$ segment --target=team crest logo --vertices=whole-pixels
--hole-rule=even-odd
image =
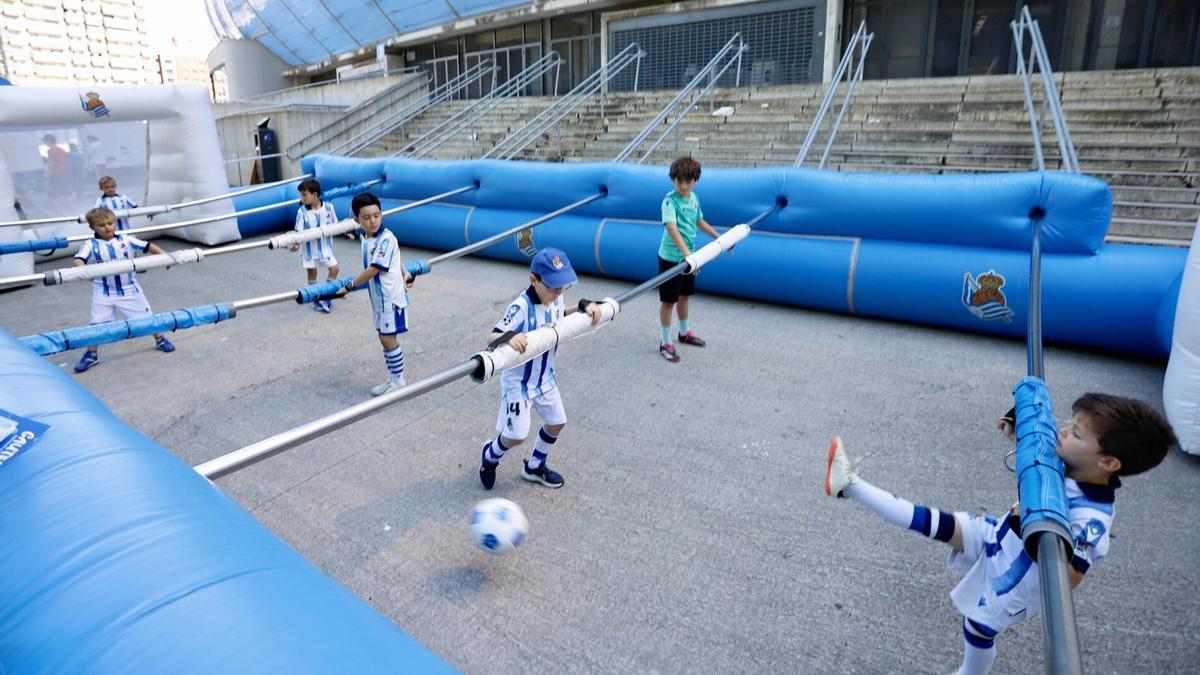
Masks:
[[[109,115],[110,112],[101,99],[98,92],[90,91],[85,94],[79,96],[81,107],[84,112],[88,113],[97,118]]]
[[[538,249],[533,240],[533,235],[532,228],[526,228],[517,234],[516,239],[516,244],[520,252],[526,256],[531,258],[536,254]]]
[[[551,263],[555,270],[561,270],[564,268],[564,264],[561,259],[557,256],[553,256]]]
[[[1005,277],[993,269],[974,278],[969,272],[964,275],[962,302],[965,308],[979,319],[987,321],[999,319],[1009,324],[1014,313],[1012,309],[1007,306],[1006,298],[1001,289],[1006,283]]]

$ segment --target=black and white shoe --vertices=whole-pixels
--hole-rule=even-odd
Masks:
[[[482,485],[485,490],[491,490],[494,486],[496,478],[496,470],[499,464],[493,464],[486,459],[487,450],[489,444],[484,444],[481,456],[481,462],[479,470],[479,477]]]
[[[535,482],[550,488],[559,488],[564,484],[564,480],[561,474],[549,469],[547,463],[543,461],[537,469],[532,469],[529,467],[528,460],[525,460],[522,475],[523,479],[531,482]]]

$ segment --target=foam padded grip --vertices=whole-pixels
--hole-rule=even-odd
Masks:
[[[1022,532],[1052,529],[1070,538],[1070,525],[1064,481],[1064,465],[1056,453],[1058,437],[1052,404],[1046,383],[1040,378],[1028,376],[1021,379],[1014,389],[1017,446],[1016,469],[1020,499]],[[1036,559],[1032,538],[1026,538],[1026,547],[1031,557]]]
[[[37,334],[20,338],[21,343],[43,356],[88,346],[111,343],[127,339],[184,329],[196,326],[215,323],[235,317],[237,313],[232,304],[224,303],[176,310],[135,319],[82,326],[59,331]]]
[[[27,240],[0,243],[0,255],[15,253],[31,252],[36,251],[53,251],[59,249],[67,248],[69,244],[67,237],[63,236],[52,238]]]
[[[427,274],[431,271],[431,266],[426,260],[410,260],[405,263],[405,268],[411,275],[416,276]]]
[[[337,293],[343,288],[350,288],[351,292],[356,289],[350,287],[353,281],[352,276],[311,285],[298,289],[296,301],[299,304],[305,304],[314,302],[318,300],[325,300],[337,297]]]

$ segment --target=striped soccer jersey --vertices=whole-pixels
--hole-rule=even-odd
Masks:
[[[1020,522],[1016,515],[1010,515],[995,522],[991,533],[983,539],[983,553],[951,593],[955,606],[967,617],[1000,631],[1013,621],[1037,614],[1041,608],[1040,581],[1036,565],[1025,551],[1019,530]],[[1069,564],[1079,572],[1084,573],[1108,553],[1110,532],[1115,510],[1115,490],[1120,484],[1116,478],[1111,486],[1081,484],[1070,478],[1064,478],[1073,542],[1073,553]]]
[[[137,252],[146,252],[151,244],[134,236],[117,234],[112,239],[103,241],[94,237],[85,241],[74,257],[88,264],[126,260],[132,260]],[[128,296],[140,294],[141,290],[133,271],[116,275],[93,278],[93,297]]]
[[[529,361],[503,371],[501,375],[501,393],[506,401],[528,400],[542,395],[557,387],[554,359],[557,347]],[[565,314],[564,302],[561,296],[549,306],[541,305],[534,288],[530,287],[510,304],[503,317],[493,328],[493,332],[529,332],[538,328],[561,320]]]
[[[93,208],[107,208],[115,213],[129,209],[137,208],[138,204],[124,195],[118,194],[111,197],[101,195],[96,200]],[[116,219],[116,228],[118,232],[124,230],[129,229],[129,218],[118,216]]]
[[[296,213],[295,230],[302,231],[318,227],[333,225],[338,222],[332,203],[323,202],[320,208],[310,210],[307,206],[302,204]],[[300,243],[300,253],[301,259],[306,261],[321,260],[333,255],[333,245],[331,237],[326,236],[316,240]]]
[[[364,270],[372,266],[380,271],[368,282],[368,286],[373,312],[384,312],[391,311],[391,305],[403,310],[409,304],[407,291],[405,287],[403,267],[398,241],[390,231],[381,226],[375,237],[365,236],[365,231],[361,239],[362,262]]]

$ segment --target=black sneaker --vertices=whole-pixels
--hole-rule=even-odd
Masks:
[[[537,469],[530,469],[528,465],[528,460],[525,460],[522,474],[522,478],[531,482],[536,482],[551,488],[560,488],[564,483],[564,478],[558,473],[549,469],[547,464],[543,461]]]
[[[491,490],[495,484],[496,476],[496,470],[498,465],[487,461],[485,457],[487,452],[488,444],[485,444],[481,456],[481,464],[479,470],[479,477],[482,485],[485,490]]]

